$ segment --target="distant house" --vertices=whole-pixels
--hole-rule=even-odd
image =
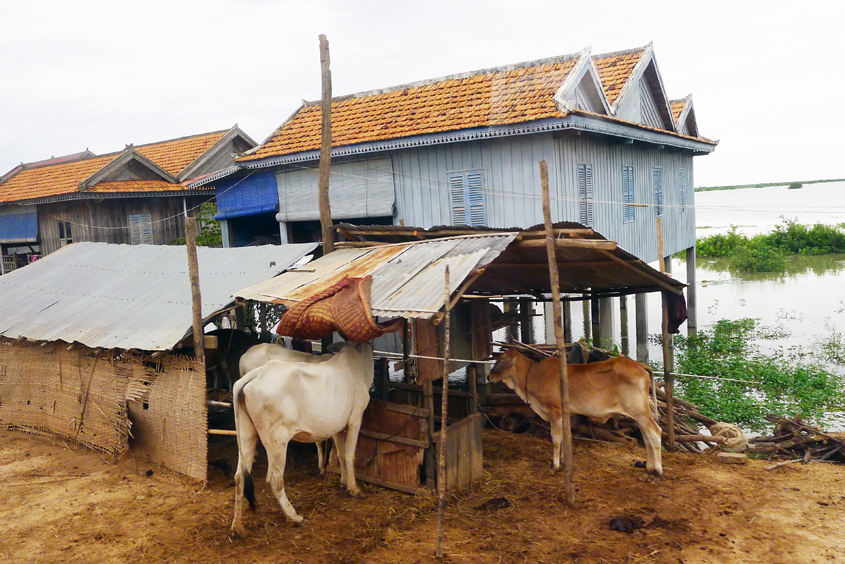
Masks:
[[[96,156],[90,151],[18,166],[0,178],[0,248],[3,258],[3,272],[7,272],[71,243],[84,241],[133,244],[167,244],[174,239],[184,237],[184,223],[181,218],[185,213],[196,214],[196,208],[215,196],[210,188],[191,189],[184,185],[186,181],[232,165],[234,156],[253,147],[257,144],[235,125],[231,129],[138,146],[128,145],[122,152]]]
[[[364,224],[400,224],[419,227],[462,224],[525,228],[542,222],[538,161],[549,163],[553,221],[574,221],[588,225],[648,263],[657,259],[656,217],[662,217],[666,256],[691,247],[695,241],[693,156],[712,153],[717,143],[699,135],[691,97],[670,103],[651,44],[640,48],[593,56],[588,49],[574,54],[472,72],[335,98],[332,103],[333,142],[330,193],[333,220]],[[279,230],[282,241],[300,242],[318,240],[317,173],[321,129],[320,102],[306,102],[257,148],[238,159],[234,166],[189,185],[195,187],[216,183],[220,219],[224,220],[225,244],[238,246],[256,235],[255,229]]]

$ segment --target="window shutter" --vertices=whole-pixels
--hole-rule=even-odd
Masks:
[[[679,197],[680,209],[681,213],[686,211],[686,197],[685,192],[686,176],[685,169],[679,169]]]
[[[484,188],[484,176],[482,171],[455,172],[449,175],[449,184],[451,201],[452,225],[458,225],[483,226],[487,224]]]
[[[592,168],[591,164],[578,164],[578,180],[579,200],[580,222],[585,225],[590,226],[594,226],[593,201],[593,187]]]
[[[465,192],[464,185],[464,175],[460,173],[451,175],[449,180],[451,196],[452,218],[453,225],[467,225],[467,213]]]
[[[622,174],[623,194],[623,202],[626,204],[632,204],[634,200],[634,191],[633,166],[623,166]],[[624,205],[624,221],[633,221],[635,218],[635,214],[634,207],[630,205]]]
[[[655,216],[659,216],[663,215],[663,203],[662,180],[662,169],[656,166],[653,170],[653,181],[655,205]]]
[[[153,244],[153,232],[150,214],[134,214],[129,216],[130,238],[130,244],[134,245],[145,244]]]

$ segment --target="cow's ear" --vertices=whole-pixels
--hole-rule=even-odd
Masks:
[[[492,374],[498,374],[508,369],[513,366],[513,361],[509,358],[505,357],[501,357],[493,367],[491,371]]]

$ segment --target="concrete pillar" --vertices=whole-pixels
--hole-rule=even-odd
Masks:
[[[532,344],[535,342],[533,332],[533,301],[529,298],[520,298],[519,301],[520,323],[520,333],[522,342],[528,344]]]
[[[589,298],[585,297],[582,301],[583,323],[583,331],[584,339],[589,340],[592,338],[591,324],[590,320],[591,312],[591,303]]]
[[[228,248],[234,246],[232,243],[233,239],[233,234],[231,233],[229,220],[221,220],[220,223],[221,231],[222,245],[224,248]]]
[[[624,356],[629,356],[629,347],[628,322],[627,295],[621,295],[619,299],[620,305],[620,321],[621,335],[620,339],[621,343],[621,351]]]
[[[518,300],[509,298],[504,300],[503,307],[504,313],[509,313],[518,312]],[[506,333],[508,337],[514,340],[519,340],[519,330],[518,332],[519,325],[518,321],[516,321],[507,326]]]
[[[555,344],[556,340],[554,324],[553,305],[551,302],[543,302],[543,308],[545,331],[545,344]]]
[[[636,339],[636,357],[639,362],[648,362],[649,358],[648,339],[647,293],[635,294]]]
[[[672,259],[671,255],[664,257],[666,273],[671,275],[672,271]]]
[[[597,346],[606,350],[612,350],[614,341],[614,317],[613,298],[602,298],[598,300],[599,308],[599,323],[600,329],[599,333],[600,337]]]
[[[674,372],[674,349],[673,338],[672,334],[668,334],[668,339],[669,363],[669,370]],[[672,271],[672,260],[670,255],[665,258],[665,266],[667,274],[671,275]]]
[[[688,338],[697,334],[697,300],[696,277],[696,247],[692,246],[686,250],[687,278],[687,307],[688,317],[687,324]]]
[[[562,302],[563,323],[564,335],[564,339],[565,343],[572,343],[571,313],[571,302],[567,300]]]
[[[286,222],[279,222],[281,244],[288,244],[289,242],[287,224]]]

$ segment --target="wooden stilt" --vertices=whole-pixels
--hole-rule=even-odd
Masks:
[[[562,448],[565,483],[565,493],[567,504],[573,507],[575,502],[572,457],[571,410],[569,399],[569,388],[562,318],[562,309],[560,297],[560,287],[557,263],[554,232],[551,219],[548,169],[545,161],[540,161],[540,167],[546,237],[546,244],[550,273],[550,282],[553,300],[553,309],[556,343],[558,351],[561,410],[561,423],[563,431]]]
[[[329,195],[329,181],[332,140],[331,117],[332,85],[331,78],[329,45],[325,35],[319,34],[322,84],[321,111],[322,122],[321,129],[321,143],[318,173],[319,207],[322,233],[323,251],[324,255],[334,251],[334,234],[332,228],[332,222]]]
[[[667,445],[669,451],[673,453],[676,449],[675,440],[673,384],[673,375],[671,369],[671,358],[669,344],[668,321],[668,300],[665,292],[661,292],[662,298],[662,340],[664,375],[664,389],[666,396],[668,436]],[[664,248],[662,230],[662,222],[659,216],[657,222],[658,249],[660,269],[662,273],[666,273],[666,263],[664,253]]]
[[[203,337],[201,303],[201,299],[196,242],[197,234],[197,224],[194,218],[189,217],[185,219],[186,225],[186,237],[189,274],[192,294],[193,328],[193,337],[195,356],[198,361],[204,365],[205,361]]]
[[[450,276],[448,263],[445,267],[444,329],[445,333],[443,355],[441,418],[438,473],[437,483],[438,489],[438,523],[436,553],[437,558],[443,558],[443,533],[445,508],[446,478],[446,452],[448,413],[448,385],[450,346]]]

